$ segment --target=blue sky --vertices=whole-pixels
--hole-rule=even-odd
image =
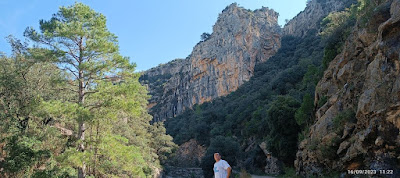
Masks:
[[[200,35],[204,32],[212,33],[212,27],[216,21],[219,13],[227,6],[234,2],[247,9],[257,9],[263,7],[261,6],[272,8],[280,14],[279,21],[280,26],[284,24],[285,19],[291,19],[304,9],[306,4],[306,0],[81,0],[76,2],[82,2],[88,5],[96,11],[104,14],[107,18],[107,24],[110,31],[118,36],[121,55],[130,57],[130,61],[137,63],[137,71],[145,70],[150,68],[177,58],[184,58],[189,55],[195,45],[200,39]],[[26,28],[30,26],[38,29],[40,19],[49,20],[52,15],[58,11],[58,7],[72,5],[76,0],[0,0],[0,51],[10,54],[10,48],[5,38],[7,35],[12,35],[23,40],[23,33]]]

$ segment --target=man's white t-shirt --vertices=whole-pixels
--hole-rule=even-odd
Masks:
[[[217,178],[226,178],[227,176],[227,168],[231,167],[230,166],[226,161],[221,159],[221,160],[215,163],[214,166],[214,177]]]

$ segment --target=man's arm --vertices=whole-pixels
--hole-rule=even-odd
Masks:
[[[228,167],[227,170],[227,178],[229,178],[231,174],[231,169],[232,171],[231,167]]]

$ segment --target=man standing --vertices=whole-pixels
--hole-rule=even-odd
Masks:
[[[221,155],[218,153],[214,153],[214,158],[216,162],[214,165],[214,178],[229,178],[231,174],[231,170],[232,170],[230,166],[226,161],[221,159]]]

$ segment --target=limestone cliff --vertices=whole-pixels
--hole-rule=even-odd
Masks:
[[[400,6],[400,0],[389,0],[374,9],[372,17],[365,28],[357,23],[345,44],[342,52],[331,62],[322,79],[317,86],[315,103],[324,98],[328,98],[327,102],[316,111],[316,122],[311,128],[308,138],[301,142],[295,163],[298,172],[302,174],[319,174],[324,170],[345,171],[351,169],[393,170],[394,177],[400,176],[399,170],[400,154],[400,137],[399,133],[400,125]]]
[[[339,0],[312,0],[308,2],[306,7],[304,11],[300,12],[297,16],[292,19],[284,26],[283,31],[283,35],[291,35],[299,37],[304,37],[309,30],[318,30],[319,28],[321,19],[325,17],[330,13],[336,11],[340,11],[347,7],[351,4],[353,4],[355,0],[345,0],[347,1]]]
[[[234,3],[223,10],[213,28],[213,32],[209,38],[202,41],[197,44],[187,59],[176,60],[164,65],[145,71],[140,80],[149,86],[150,93],[152,96],[149,107],[155,121],[164,120],[175,116],[183,112],[186,108],[190,108],[195,104],[200,104],[211,100],[217,97],[226,95],[235,90],[241,85],[253,76],[254,68],[257,64],[263,62],[276,53],[280,46],[280,29],[277,23],[278,13],[264,7],[255,11],[247,10],[238,6]]]

